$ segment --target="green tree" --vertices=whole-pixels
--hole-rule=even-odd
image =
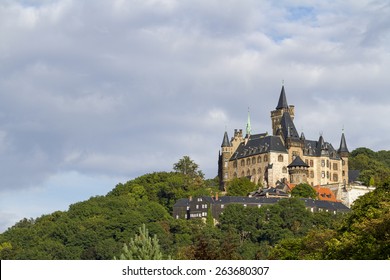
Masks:
[[[204,177],[204,173],[200,170],[199,169],[199,165],[194,162],[189,156],[183,156],[183,158],[173,165],[173,170],[182,174],[187,175],[192,178],[194,178],[199,177],[203,179]]]
[[[235,178],[229,182],[228,181],[227,188],[227,196],[247,196],[248,194],[249,193],[258,189],[258,186],[252,182],[246,177],[242,177],[240,178]]]
[[[119,258],[121,260],[163,260],[163,255],[161,251],[158,239],[155,234],[151,239],[144,223],[139,229],[139,234],[135,235],[134,239],[131,239],[128,245],[124,243],[123,251]]]
[[[311,198],[315,199],[317,196],[317,194],[315,190],[309,184],[305,183],[301,183],[294,187],[292,191],[291,192],[292,197],[305,198]]]

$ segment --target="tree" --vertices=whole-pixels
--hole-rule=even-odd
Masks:
[[[119,258],[121,260],[162,260],[163,256],[160,247],[156,234],[152,239],[149,235],[149,233],[144,223],[139,229],[139,234],[130,240],[129,246],[126,244],[124,244],[123,251]]]
[[[204,175],[202,171],[198,170],[199,166],[188,156],[185,156],[176,163],[173,166],[174,171],[187,175],[190,177],[194,178],[199,177],[203,179],[204,177]]]
[[[227,188],[227,196],[247,196],[248,194],[249,193],[258,189],[258,186],[252,182],[246,177],[242,177],[240,178],[235,178],[229,182],[228,181]]]
[[[317,193],[316,192],[310,185],[305,183],[301,183],[294,187],[292,191],[291,192],[292,197],[311,198],[315,199],[317,197]]]

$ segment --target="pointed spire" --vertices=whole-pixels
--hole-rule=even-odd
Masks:
[[[349,150],[348,150],[345,138],[344,132],[343,130],[341,139],[340,144],[340,146],[338,150],[339,153],[349,153]]]
[[[223,141],[221,145],[221,147],[230,147],[231,145],[230,141],[229,140],[227,132],[225,130]]]
[[[288,109],[289,107],[287,102],[284,86],[283,84],[281,91],[277,107],[276,106],[277,111],[279,109]]]
[[[303,167],[308,168],[309,166],[299,157],[301,156],[296,156],[296,157],[288,166],[288,168],[297,167]]]
[[[305,136],[303,132],[302,131],[300,138],[301,140],[305,140]]]
[[[246,128],[246,134],[249,136],[251,133],[251,129],[252,131],[251,126],[250,115],[249,106],[248,109],[248,116]]]
[[[324,139],[322,135],[322,133],[321,133],[318,141],[318,145],[320,149],[323,149],[325,147],[325,143]]]

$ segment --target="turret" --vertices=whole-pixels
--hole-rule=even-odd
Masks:
[[[344,188],[349,182],[349,174],[348,162],[349,150],[348,150],[345,138],[344,132],[343,131],[340,143],[340,146],[337,152],[339,152],[338,153],[342,159],[342,174]]]
[[[294,106],[292,105],[289,106],[287,100],[284,86],[282,86],[281,92],[280,94],[278,103],[275,109],[271,113],[273,135],[277,135],[277,132],[280,127],[281,129],[281,122],[282,118],[285,113],[288,113],[290,118],[292,122],[294,118]]]
[[[349,150],[348,150],[345,138],[344,132],[343,131],[340,143],[340,148],[339,146],[338,153],[339,153],[341,157],[348,157],[349,153]]]
[[[219,162],[218,173],[220,181],[220,187],[223,191],[225,184],[229,179],[229,161],[232,154],[232,145],[229,139],[227,132],[225,131],[223,139],[221,146],[221,151],[219,154],[219,159],[218,164]]]
[[[298,155],[292,162],[292,163],[288,165],[288,170],[290,177],[290,182],[294,184],[307,183],[308,173],[309,173],[308,169],[309,167]]]

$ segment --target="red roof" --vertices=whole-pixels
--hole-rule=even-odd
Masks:
[[[314,186],[316,187],[312,187],[316,190],[317,194],[317,198],[320,200],[336,202],[338,201],[335,196],[333,192],[328,188],[321,187],[319,186]]]

